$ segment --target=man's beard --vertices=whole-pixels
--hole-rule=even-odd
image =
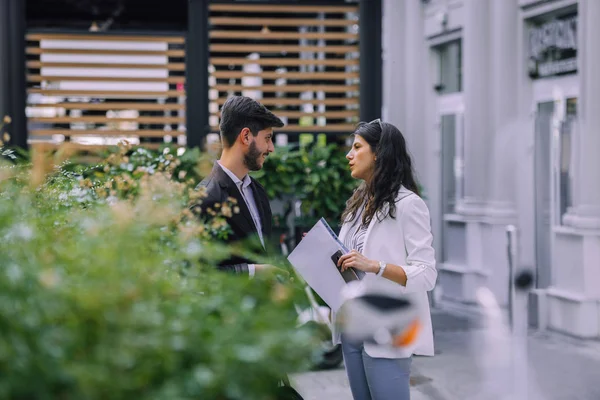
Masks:
[[[249,147],[248,153],[244,155],[244,165],[251,171],[258,171],[263,167],[259,162],[259,158],[264,154],[256,147],[256,142],[252,142]]]

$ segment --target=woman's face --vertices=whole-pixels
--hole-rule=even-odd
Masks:
[[[354,141],[351,149],[346,156],[349,162],[350,171],[353,178],[368,181],[371,177],[374,171],[375,165],[375,155],[368,143],[359,135],[354,135]]]

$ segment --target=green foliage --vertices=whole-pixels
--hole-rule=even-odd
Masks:
[[[326,147],[315,147],[308,154],[308,160],[306,172],[307,176],[302,192],[304,193],[302,206],[304,214],[311,217],[315,220],[323,216],[333,224],[338,224],[346,202],[359,182],[351,177],[347,161],[345,157],[345,150],[335,145],[330,145]]]
[[[74,178],[82,182],[82,186],[98,189],[100,197],[116,196],[121,197],[127,196],[131,198],[137,194],[139,180],[146,176],[151,176],[157,173],[166,173],[170,180],[192,186],[198,183],[207,173],[207,165],[213,163],[208,157],[200,153],[198,149],[172,148],[167,147],[159,151],[154,151],[139,147],[133,149],[128,146],[121,146],[115,150],[111,151],[103,162],[95,165],[86,165],[76,164],[69,161],[62,163],[58,169],[59,174],[54,175],[52,183],[56,184],[62,177],[67,177],[67,183]],[[106,190],[102,192],[99,185]]]
[[[95,166],[62,165],[39,186],[31,182],[37,170],[21,170],[0,164],[0,259],[3,267],[0,271],[0,398],[55,399],[274,399],[277,382],[284,374],[309,367],[315,339],[311,331],[297,327],[295,305],[305,303],[302,290],[278,276],[234,276],[216,271],[214,263],[228,254],[213,238],[228,230],[223,223],[223,214],[234,211],[235,205],[227,205],[213,218],[200,220],[188,210],[188,202],[201,193],[190,190],[194,185],[176,169],[184,164],[160,155],[129,150]],[[154,172],[147,168],[156,164]]]
[[[294,197],[302,201],[302,210],[304,214],[303,224],[312,225],[318,218],[323,217],[333,224],[337,224],[345,207],[345,202],[351,195],[358,182],[350,176],[344,149],[337,145],[332,144],[325,146],[306,146],[298,149],[289,147],[277,149],[266,161],[263,168],[260,172],[255,173],[255,177],[262,183],[271,199],[289,200]]]

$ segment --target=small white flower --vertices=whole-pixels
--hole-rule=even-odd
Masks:
[[[186,246],[185,251],[186,255],[190,257],[197,257],[201,254],[202,250],[202,246],[200,242],[198,241],[192,241]]]
[[[85,189],[77,187],[75,187],[69,193],[71,197],[74,197],[79,198],[84,196],[88,193],[87,192]]]
[[[14,264],[10,264],[6,269],[5,272],[7,276],[9,281],[13,283],[18,283],[16,282],[20,281],[23,276],[23,274],[22,270],[18,265]]]
[[[85,230],[89,232],[89,231],[93,231],[97,226],[98,225],[93,219],[89,218],[84,218],[81,222],[81,227]]]
[[[245,296],[242,301],[242,302],[241,306],[242,310],[248,311],[254,309],[256,305],[257,302],[255,298],[250,296]]]
[[[29,226],[23,223],[18,223],[13,227],[9,233],[9,236],[14,237],[19,239],[23,239],[27,241],[32,239],[33,237],[33,229]]]

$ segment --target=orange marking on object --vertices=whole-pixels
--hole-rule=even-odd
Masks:
[[[414,320],[407,328],[407,329],[393,339],[393,345],[396,347],[404,347],[409,345],[413,343],[417,338],[419,331],[420,333],[421,326],[418,320]]]

